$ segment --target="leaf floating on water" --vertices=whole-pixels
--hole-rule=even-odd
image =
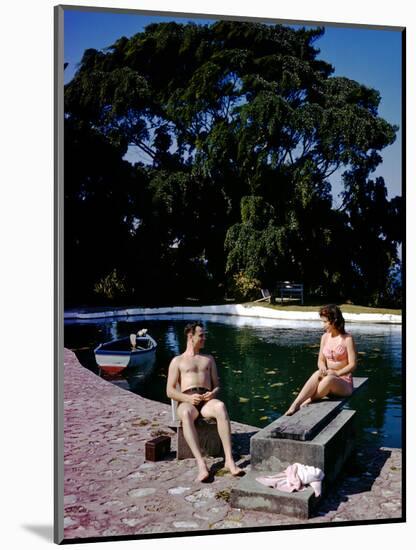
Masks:
[[[362,351],[358,351],[358,354],[361,355],[366,355],[366,352]]]
[[[241,397],[239,397],[239,402],[241,403],[245,403],[249,402],[249,398]]]
[[[243,372],[240,370],[233,370],[232,372],[236,374],[240,374]]]
[[[279,382],[271,384],[270,388],[282,386],[285,384],[282,382]]]
[[[292,392],[292,395],[298,395],[298,392]]]
[[[270,375],[278,374],[277,373],[277,371],[272,370],[270,371],[266,371],[265,374]]]
[[[267,396],[263,396],[263,399],[267,400],[270,399],[270,395],[265,395]]]
[[[260,398],[263,396],[259,395],[255,395],[252,397],[256,398]]]
[[[264,420],[268,420],[269,417],[267,416],[264,416],[260,417],[260,420],[263,421]]]
[[[378,352],[382,351],[378,348],[373,348],[372,351]]]

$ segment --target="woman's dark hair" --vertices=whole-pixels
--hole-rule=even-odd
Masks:
[[[320,308],[319,313],[320,317],[326,317],[331,324],[342,334],[345,334],[345,321],[341,310],[338,306],[333,304],[329,304],[324,306]]]
[[[195,333],[196,327],[200,327],[203,328],[203,326],[202,322],[198,321],[195,322],[191,323],[190,323],[186,325],[184,331],[184,335],[187,336],[190,332],[193,336]]]

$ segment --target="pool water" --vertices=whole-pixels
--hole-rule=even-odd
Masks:
[[[310,375],[316,368],[322,327],[319,322],[283,321],[234,317],[201,315],[207,334],[204,353],[212,354],[216,361],[222,389],[219,397],[225,402],[232,420],[259,427],[265,426],[283,414]],[[369,443],[381,446],[399,448],[402,444],[402,342],[401,325],[350,324],[347,329],[354,337],[358,354],[358,365],[355,375],[369,378],[367,386],[350,399],[348,407],[357,410],[357,437]],[[154,366],[145,378],[136,372],[127,370],[114,378],[101,373],[101,376],[124,388],[156,401],[169,403],[166,393],[166,382],[169,363],[173,357],[184,350],[185,342],[183,331],[186,324],[196,318],[184,315],[180,318],[133,318],[71,322],[65,322],[65,347],[72,349],[84,366],[99,374],[93,351],[99,343],[128,335],[146,327],[158,344]]]

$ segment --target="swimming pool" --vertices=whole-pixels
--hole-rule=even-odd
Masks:
[[[183,335],[184,325],[198,318],[203,321],[207,332],[205,352],[213,355],[217,364],[222,389],[220,397],[226,403],[231,419],[262,428],[280,416],[288,407],[306,379],[315,370],[322,328],[320,322],[300,321],[287,321],[218,315],[183,315],[175,317],[167,316],[132,317],[86,321],[65,321],[65,346],[74,350],[82,364],[97,373],[93,350],[98,343],[127,335],[145,326],[158,343],[154,368],[146,379],[127,371],[112,381],[119,386],[154,400],[169,403],[165,393],[167,372],[170,360],[184,349],[185,339]],[[349,407],[358,411],[358,437],[372,444],[388,447],[402,447],[402,334],[400,325],[349,324],[346,328],[355,338],[359,361],[355,375],[369,377],[368,385],[350,400]]]

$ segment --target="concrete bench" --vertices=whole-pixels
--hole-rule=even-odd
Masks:
[[[351,396],[347,398],[324,399],[304,407],[291,416],[283,416],[265,427],[252,437],[250,442],[251,462],[251,471],[231,493],[231,503],[233,507],[260,510],[291,515],[301,518],[309,518],[315,503],[314,492],[309,488],[299,494],[295,493],[289,494],[262,486],[254,479],[260,475],[270,475],[284,471],[287,466],[296,462],[320,468],[325,474],[323,491],[337,478],[355,446],[354,410],[346,410],[342,407],[347,403]],[[368,379],[353,377],[354,394],[365,385]]]
[[[305,441],[309,441],[327,425],[338,414],[340,410],[351,397],[367,382],[367,378],[353,377],[353,394],[344,398],[325,398],[300,409],[294,415],[281,417],[273,423],[272,437]]]
[[[343,398],[326,398],[302,408],[291,416],[282,416],[254,435],[250,442],[251,450],[251,469],[281,471],[294,462],[299,462],[321,468],[325,473],[328,480],[334,480],[345,460],[344,454],[349,454],[349,441],[353,442],[353,419],[355,411],[341,410],[351,397]],[[360,378],[354,377],[353,382],[354,386],[353,395],[367,383],[367,378]],[[342,453],[338,441],[343,448]],[[339,459],[332,460],[338,455]]]

